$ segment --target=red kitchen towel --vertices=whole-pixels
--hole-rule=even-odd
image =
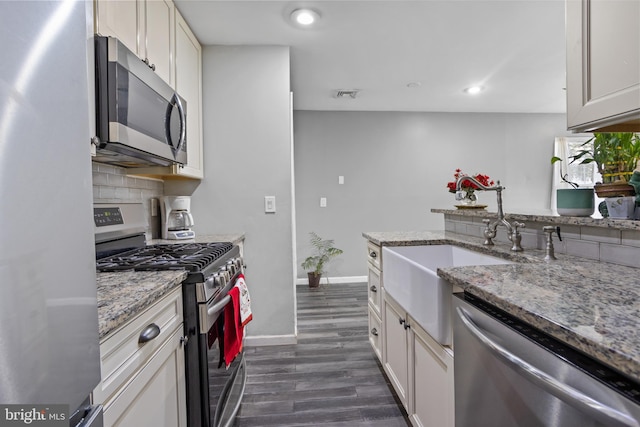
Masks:
[[[235,287],[239,288],[240,294],[240,315],[241,323],[243,327],[252,320],[251,301],[248,288],[246,284],[245,278],[243,274],[240,274],[237,279]]]
[[[224,313],[225,318],[224,325],[224,357],[227,368],[242,349],[243,337],[243,327],[240,320],[240,292],[238,286],[234,286],[228,293],[232,300],[225,306]]]

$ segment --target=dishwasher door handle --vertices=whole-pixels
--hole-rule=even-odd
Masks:
[[[609,426],[639,427],[638,422],[628,415],[610,407],[561,382],[515,355],[511,353],[485,335],[481,330],[472,320],[464,309],[456,306],[457,315],[469,332],[495,355],[513,368],[522,376],[551,394],[577,409],[598,419]]]

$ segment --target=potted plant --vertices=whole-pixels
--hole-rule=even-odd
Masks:
[[[598,170],[602,177],[602,183],[596,184],[595,191],[601,197],[633,196],[636,190],[628,182],[640,157],[640,138],[637,134],[624,132],[616,133],[594,133],[594,137],[582,144],[584,148],[571,157],[573,163],[580,160],[580,164],[595,162]]]
[[[594,189],[590,187],[580,188],[579,184],[570,180],[568,173],[563,173],[562,167],[560,167],[560,177],[565,184],[565,188],[558,188],[556,191],[556,210],[560,216],[592,216],[595,207],[594,196]],[[551,158],[551,165],[563,159],[555,156]]]
[[[334,247],[334,241],[330,240],[322,239],[319,235],[314,232],[310,232],[310,243],[314,250],[314,254],[307,257],[301,265],[307,271],[309,282],[309,287],[318,287],[322,275],[325,267],[332,259],[343,253],[341,249]]]

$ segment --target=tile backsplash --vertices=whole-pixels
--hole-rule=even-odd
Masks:
[[[94,162],[92,163],[93,181],[93,199],[94,203],[120,203],[124,202],[135,203],[142,203],[147,217],[147,239],[155,238],[159,237],[160,224],[159,209],[158,216],[151,216],[151,199],[160,197],[164,195],[164,182],[161,180],[127,175],[127,169],[105,164]]]
[[[598,260],[637,268],[640,264],[640,230],[624,230],[612,228],[605,228],[582,225],[561,225],[562,242],[554,236],[554,246],[556,254],[567,254],[589,259]],[[459,215],[445,214],[445,230],[457,233],[478,237],[483,236],[484,225],[481,217],[471,217]],[[541,221],[525,221],[526,228],[521,229],[522,241],[522,246],[531,248],[544,249],[546,245],[546,237],[541,228],[546,225],[557,225]],[[509,243],[505,227],[500,227],[495,240],[505,243]]]

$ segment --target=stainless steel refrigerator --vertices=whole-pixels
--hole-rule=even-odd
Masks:
[[[9,418],[48,417],[46,423],[34,418],[30,425],[102,425],[101,407],[86,407],[89,395],[100,380],[99,350],[92,212],[92,178],[90,153],[91,91],[93,55],[91,1],[60,0],[56,1],[0,1],[0,213],[0,425]],[[83,412],[70,421],[70,415],[79,409]],[[67,408],[70,413],[64,414],[61,408]]]

